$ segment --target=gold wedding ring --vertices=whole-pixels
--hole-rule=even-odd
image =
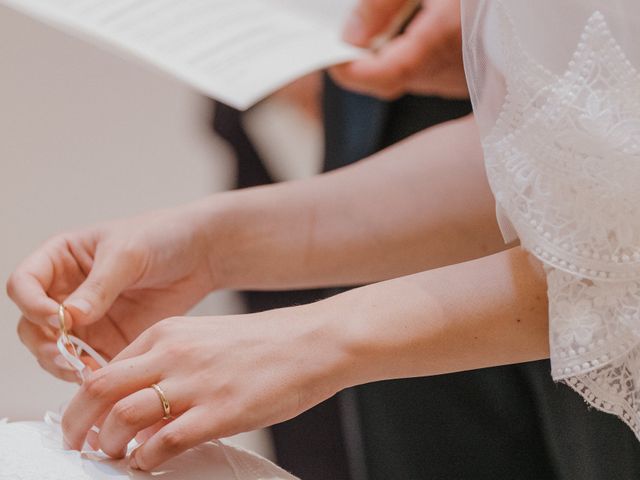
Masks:
[[[74,345],[69,338],[69,333],[66,327],[66,308],[64,304],[60,304],[58,308],[58,313],[60,333],[62,337],[64,343],[66,347],[70,349],[71,353],[78,358],[78,354]]]
[[[163,420],[167,420],[171,418],[171,407],[169,402],[164,392],[160,386],[156,384],[152,384],[151,386],[156,392],[161,402],[162,407],[164,413]]]

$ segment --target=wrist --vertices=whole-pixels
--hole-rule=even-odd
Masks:
[[[389,316],[389,305],[382,305],[378,289],[370,286],[358,288],[316,303],[309,307],[321,312],[314,317],[320,318],[322,323],[321,328],[327,338],[326,345],[332,345],[335,353],[335,359],[331,375],[337,384],[338,390],[363,384],[396,377],[398,373],[389,371],[402,347],[397,339],[393,340],[386,329],[395,327],[384,319]]]
[[[443,347],[443,334],[446,330],[445,313],[437,299],[420,288],[411,276],[358,288],[332,298],[342,331],[340,339],[349,367],[349,375],[348,382],[350,386],[392,379],[428,375],[436,372],[431,370],[430,361],[432,357],[428,352]]]
[[[364,382],[359,381],[359,374],[357,370],[358,362],[354,351],[351,347],[351,340],[348,330],[345,326],[345,313],[340,302],[335,302],[334,297],[310,304],[295,307],[295,316],[301,320],[298,324],[302,327],[303,334],[293,342],[304,350],[300,352],[301,358],[313,358],[310,363],[311,367],[308,371],[308,384],[305,389],[309,391],[312,396],[327,398],[342,390]]]
[[[193,203],[187,206],[187,215],[190,221],[194,239],[208,275],[212,291],[230,288],[232,287],[231,273],[227,267],[226,259],[230,258],[234,254],[232,247],[234,242],[232,238],[235,234],[232,229],[233,208],[233,202],[228,201],[228,192],[213,195]]]

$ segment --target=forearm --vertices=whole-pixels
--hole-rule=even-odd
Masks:
[[[336,325],[337,334],[346,345],[349,352],[347,386],[387,379],[434,375],[548,358],[548,326],[546,282],[539,262],[518,247],[484,258],[357,289],[316,304],[316,308],[325,309],[328,325]],[[341,319],[332,323],[331,317]]]
[[[382,280],[483,256],[505,248],[495,221],[494,201],[486,181],[477,131],[473,119],[469,118],[428,130],[359,164],[307,180],[227,193],[207,200],[213,206],[211,218],[208,222],[212,270],[222,278],[226,288],[270,289],[362,284]]]

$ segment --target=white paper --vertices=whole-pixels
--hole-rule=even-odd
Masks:
[[[143,59],[187,83],[207,95],[243,110],[300,76],[325,67],[357,58],[363,52],[341,41],[339,28],[307,3],[288,0],[0,0],[1,3],[67,31],[98,40],[104,45],[117,47],[121,51]]]

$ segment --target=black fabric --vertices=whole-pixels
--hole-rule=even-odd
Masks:
[[[362,386],[357,389],[359,410],[362,417],[363,434],[370,480],[395,478],[411,480],[424,479],[436,480],[465,479],[545,479],[553,477],[544,451],[530,446],[542,444],[531,393],[515,367],[511,367],[427,378],[394,381]]]
[[[274,180],[267,170],[259,154],[248,137],[242,123],[242,114],[238,110],[221,103],[216,103],[214,112],[213,127],[215,132],[228,143],[234,152],[237,163],[235,185],[236,188],[245,188],[273,183]]]
[[[365,96],[343,90],[327,77],[324,84],[323,104],[325,131],[325,155],[324,170],[329,171],[354,163],[428,127],[464,116],[472,111],[468,101],[456,101],[437,98],[408,95],[393,102],[384,102]]]
[[[557,479],[568,480],[640,479],[640,452],[637,441],[631,431],[613,416],[589,409],[578,395],[565,386],[554,384],[550,379],[549,361],[531,363],[421,379],[398,380],[362,386],[356,389],[370,480],[397,478],[411,480],[480,480],[506,479],[529,480]]]

